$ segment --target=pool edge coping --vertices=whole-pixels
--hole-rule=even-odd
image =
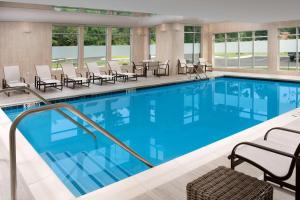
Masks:
[[[54,172],[43,159],[35,150],[31,144],[27,140],[17,128],[16,133],[16,150],[17,172],[18,176],[21,176],[23,182],[30,192],[35,199],[40,199],[45,194],[49,194],[49,190],[52,191],[57,191],[59,187],[59,193],[52,193],[49,195],[51,200],[54,195],[58,195],[66,200],[70,200],[76,198],[67,187],[63,183]],[[0,122],[0,127],[3,131],[0,137],[0,141],[4,144],[4,148],[7,150],[8,156],[8,163],[9,161],[9,129],[12,122],[0,107],[0,118],[5,120]],[[47,182],[51,182],[51,184],[47,184]],[[48,187],[44,188],[46,184]],[[30,172],[27,170],[30,169]]]
[[[271,81],[288,82],[296,83],[300,83],[300,78],[293,76],[288,77],[293,79],[288,79],[285,77],[281,78],[279,74],[274,77],[272,74],[252,74],[232,72],[216,72],[219,74],[212,74],[212,76],[207,79],[193,79],[189,78],[187,79],[173,80],[168,82],[152,83],[147,84],[138,86],[127,86],[124,88],[118,88],[110,90],[104,91],[93,92],[89,92],[85,94],[78,94],[58,97],[50,98],[45,98],[51,102],[60,102],[64,100],[68,100],[92,97],[95,96],[100,96],[119,93],[125,93],[129,90],[137,90],[155,88],[165,86],[181,84],[192,82],[209,80],[219,78],[234,78],[251,79]],[[40,100],[27,100],[19,103],[15,103],[1,104],[0,109],[4,109],[12,107],[16,107],[21,106],[25,104],[40,103]],[[266,78],[266,75],[271,76]]]

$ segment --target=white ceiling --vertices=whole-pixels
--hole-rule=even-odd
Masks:
[[[75,7],[115,10],[152,13],[166,15],[181,16],[185,18],[191,18],[203,21],[211,22],[226,21],[251,22],[257,23],[262,22],[270,22],[279,21],[296,20],[300,20],[300,0],[180,0],[182,1],[176,0],[11,0],[8,2],[14,2],[38,4]]]

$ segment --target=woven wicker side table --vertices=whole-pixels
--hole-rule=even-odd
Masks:
[[[187,184],[187,200],[273,200],[273,189],[270,184],[244,174],[225,167],[218,167],[212,171],[193,181]]]

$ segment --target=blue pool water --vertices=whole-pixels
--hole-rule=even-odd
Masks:
[[[124,142],[152,163],[158,165],[207,145],[295,108],[300,104],[300,84],[296,83],[268,81],[231,78],[218,78],[213,80],[195,82],[138,90],[134,94],[119,93],[85,98],[67,101]],[[18,127],[27,139],[75,196],[79,196],[138,173],[148,168],[124,150],[110,141],[70,113],[77,120],[98,135],[95,141],[90,136],[54,111],[48,111],[27,117]],[[14,119],[24,108],[4,109],[10,118]]]

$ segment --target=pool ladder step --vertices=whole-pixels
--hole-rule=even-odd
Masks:
[[[104,187],[104,186],[118,181],[127,177],[131,176],[131,173],[126,170],[117,164],[104,154],[96,150],[92,152],[81,152],[74,155],[68,152],[59,153],[55,155],[49,152],[43,153],[42,155],[51,165],[55,165],[56,167],[62,175],[61,177],[69,182],[68,186],[72,191],[76,191],[77,195],[82,195],[99,188]],[[113,168],[106,169],[104,165],[111,165]],[[106,161],[101,163],[101,159]],[[95,166],[91,169],[91,166]],[[81,179],[85,179],[84,181]]]
[[[105,184],[99,179],[101,179],[100,177],[93,174],[90,174],[81,163],[76,160],[71,154],[67,152],[61,153],[54,155],[48,152],[46,154],[48,158],[50,158],[52,164],[54,164],[63,175],[62,179],[63,178],[66,178],[69,183],[69,184],[66,185],[79,196],[79,195],[83,195],[94,190],[99,188],[104,187]]]
[[[89,155],[89,154],[85,152],[81,152],[81,154],[82,154],[86,157],[90,159],[93,163],[101,169],[107,174],[115,181],[119,181],[120,179],[118,178],[102,166],[99,164],[98,164],[96,160],[90,156]]]
[[[84,152],[77,153],[77,154],[72,156],[70,153],[66,152],[64,154],[68,156],[80,169],[85,171],[88,175],[94,173],[93,176],[98,178],[100,181],[102,185],[101,187],[118,181],[122,179],[127,178],[129,173],[114,163],[110,160],[110,162],[109,163],[106,157],[105,159],[107,162],[101,165],[101,160],[99,163],[99,158],[94,156],[90,153]],[[110,168],[111,169],[106,169],[105,164],[108,165],[110,164],[118,169],[118,171],[116,171]],[[79,163],[78,158],[81,158],[81,163],[84,159],[85,163],[86,164],[83,164]],[[104,154],[100,154],[100,158],[104,158]],[[88,167],[92,165],[93,166],[92,170],[90,167]],[[90,169],[85,169],[85,167],[89,168]],[[96,172],[95,174],[95,170],[97,170]]]
[[[75,192],[79,195],[83,195],[87,193],[87,189],[80,183],[75,179],[65,170],[63,166],[60,165],[57,161],[58,161],[53,154],[49,152],[46,152],[42,154],[42,156],[43,158],[48,161],[48,163],[55,165],[66,179],[67,179],[70,184],[68,184],[69,188],[71,186],[72,191],[77,191]]]
[[[80,169],[87,174],[87,175],[96,185],[100,187],[104,187],[104,185],[101,180],[97,177],[91,174],[90,173],[84,166],[75,159],[73,157],[70,153],[66,152],[63,153]]]
[[[122,167],[118,164],[113,161],[107,156],[98,150],[97,150],[94,152],[104,158],[107,162],[112,164],[114,166],[123,174],[124,174],[125,177],[130,177],[132,174],[124,168]]]

